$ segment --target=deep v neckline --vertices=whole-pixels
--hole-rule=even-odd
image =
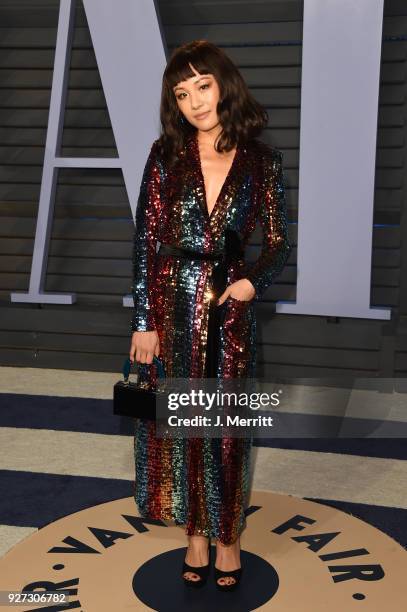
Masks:
[[[213,206],[211,212],[209,212],[208,207],[206,194],[205,181],[202,169],[201,159],[198,140],[197,136],[197,132],[195,132],[192,137],[195,156],[195,159],[198,169],[199,180],[202,191],[202,206],[207,218],[210,221],[215,211],[219,205],[220,200],[228,185],[235,167],[240,150],[239,143],[237,144],[233,159]]]

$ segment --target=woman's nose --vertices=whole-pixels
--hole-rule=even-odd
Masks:
[[[201,102],[198,96],[191,96],[190,101],[191,99],[191,109],[192,111],[196,111],[201,106]]]

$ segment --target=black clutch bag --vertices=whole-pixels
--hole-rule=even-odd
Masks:
[[[137,382],[128,381],[131,369],[132,363],[128,357],[124,363],[122,371],[124,379],[119,381],[114,385],[113,403],[113,413],[117,415],[126,416],[143,419],[156,420],[156,405],[157,395],[161,390],[152,388],[147,381],[139,382],[139,375],[137,371]],[[165,378],[165,371],[163,363],[158,357],[154,356],[153,361],[157,368],[157,376],[159,380]]]

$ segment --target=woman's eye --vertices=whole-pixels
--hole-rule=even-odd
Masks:
[[[186,95],[185,92],[183,92],[177,95],[177,99],[182,100],[185,95]],[[210,87],[210,83],[205,83],[200,86],[200,89],[204,88],[208,88]]]

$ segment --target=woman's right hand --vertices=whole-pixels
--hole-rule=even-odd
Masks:
[[[159,356],[160,349],[159,346],[159,339],[157,331],[137,331],[133,332],[129,356],[132,363],[134,363],[134,359],[140,363],[144,363],[151,364],[153,360],[154,355]]]

